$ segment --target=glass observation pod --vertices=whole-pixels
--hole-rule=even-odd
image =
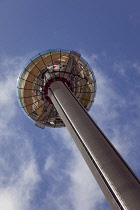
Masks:
[[[51,83],[57,81],[61,81],[66,84],[73,93],[80,103],[88,112],[94,100],[96,91],[96,81],[92,70],[87,62],[82,58],[80,54],[74,51],[69,51],[61,49],[57,49],[55,50],[50,50],[43,53],[39,53],[38,55],[31,59],[28,63],[24,68],[19,76],[18,81],[18,90],[19,100],[23,109],[30,118],[35,121],[35,125],[44,128],[45,126],[56,127],[60,127],[65,126],[54,106],[51,101],[48,95],[48,89]]]

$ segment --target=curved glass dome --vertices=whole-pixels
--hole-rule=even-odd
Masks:
[[[68,51],[60,49],[50,50],[43,53],[39,53],[38,55],[31,59],[28,63],[24,68],[19,76],[18,81],[18,90],[19,100],[21,105],[25,112],[31,119],[35,121],[35,125],[43,128],[46,126],[56,127],[60,127],[65,126],[54,106],[51,101],[48,95],[48,91],[49,85],[53,82],[57,81],[61,81],[66,84],[73,93],[84,108],[88,111],[94,101],[96,89],[96,81],[93,73],[88,63],[82,58],[80,54],[74,51]]]

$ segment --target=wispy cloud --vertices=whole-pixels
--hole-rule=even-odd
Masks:
[[[16,124],[15,117],[16,117],[18,108],[17,108],[16,85],[16,81],[19,71],[19,70],[25,61],[26,58],[22,57],[11,58],[5,56],[0,59],[1,66],[0,85],[0,93],[1,97],[0,104],[0,119],[1,117],[0,126],[0,165],[1,169],[0,174],[0,209],[7,210],[26,210],[30,209],[30,203],[33,198],[35,188],[40,179],[40,177],[33,150],[28,133],[22,130],[19,125]]]
[[[54,160],[51,155],[48,157],[47,157],[44,168],[44,172],[46,173],[52,168],[50,167],[54,167],[55,163],[54,164]]]
[[[133,65],[134,69],[137,70],[138,73],[140,73],[140,63],[139,62],[135,62]]]
[[[55,157],[52,161],[52,157],[46,160],[45,167],[47,162],[47,170],[49,164],[49,176],[51,176],[51,179],[54,180],[56,179],[56,186],[52,186],[50,190],[46,192],[46,196],[44,200],[44,204],[41,209],[49,208],[47,209],[60,209],[65,210],[65,209],[69,210],[73,209],[75,210],[86,209],[90,210],[96,209],[100,209],[98,205],[102,206],[105,200],[105,199],[95,180],[85,162],[83,158],[77,148],[73,140],[65,127],[60,129],[56,129],[52,134],[55,142],[59,140],[62,145],[64,145],[65,149],[62,161],[59,166],[59,159],[56,160]],[[58,162],[55,165],[55,169],[52,167],[50,167],[50,162],[55,163],[53,162]],[[53,174],[55,174],[55,179],[53,175]],[[59,171],[59,174],[56,173]],[[52,176],[51,174],[52,171]]]
[[[124,60],[120,60],[116,66],[116,62],[112,64],[112,69],[114,73],[110,74],[109,70],[104,73],[104,69],[102,69],[97,65],[95,59],[95,66],[94,64],[90,56],[86,57],[93,68],[97,81],[97,93],[94,105],[90,112],[92,116],[97,122],[101,128],[110,139],[121,154],[128,162],[132,164],[132,166],[136,171],[136,167],[135,167],[137,160],[130,156],[130,153],[133,154],[137,151],[137,156],[139,156],[137,149],[140,145],[138,140],[139,132],[139,125],[140,121],[139,108],[140,110],[139,101],[139,78],[140,80],[139,71],[139,66],[138,62],[131,61],[127,60],[123,61]]]

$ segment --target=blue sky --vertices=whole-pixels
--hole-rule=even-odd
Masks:
[[[0,209],[5,210],[88,210],[109,210],[110,208],[107,202],[95,181],[73,141],[68,133],[66,128],[58,129],[45,128],[44,130],[37,128],[32,121],[28,119],[22,111],[18,103],[16,93],[16,80],[22,68],[28,61],[33,56],[40,52],[50,49],[59,48],[78,51],[89,62],[95,74],[97,81],[97,92],[95,101],[90,111],[90,114],[105,133],[137,175],[140,178],[139,150],[140,146],[139,136],[140,134],[140,93],[140,37],[140,2],[137,0],[119,0],[115,1],[109,0],[46,0],[34,1],[0,0],[0,93],[1,97],[0,102],[0,185]]]

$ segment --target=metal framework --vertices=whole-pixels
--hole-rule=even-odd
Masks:
[[[91,105],[94,100],[96,89],[96,83],[94,75],[90,67],[86,61],[82,58],[80,54],[73,51],[69,51],[58,49],[60,50],[50,50],[36,56],[32,59],[30,61],[24,68],[19,77],[18,84],[18,89],[19,99],[23,109],[30,118],[35,121],[37,126],[44,128],[45,126],[56,127],[60,127],[65,126],[58,113],[56,109],[50,99],[48,95],[48,89],[51,83],[55,81],[61,81],[67,85],[76,96],[76,97],[84,107],[88,111]]]
[[[87,62],[82,58],[80,54],[73,51],[67,51],[58,49],[60,50],[50,50],[35,57],[26,65],[19,77],[18,86],[19,99],[23,109],[28,116],[35,121],[35,125],[42,128],[46,126],[55,127],[59,127],[66,126],[93,174],[107,199],[113,209],[130,210],[140,210],[140,181],[121,156],[104,134],[89,115],[87,112],[90,108],[94,100],[96,89],[96,81],[91,69]]]

